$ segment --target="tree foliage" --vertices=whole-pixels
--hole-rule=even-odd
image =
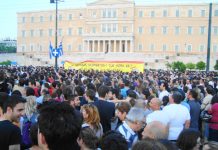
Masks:
[[[7,46],[3,44],[0,44],[0,53],[16,53],[16,47],[14,46]]]
[[[183,62],[177,61],[175,62],[173,62],[172,65],[172,69],[174,70],[178,70],[180,72],[184,72],[186,70],[186,66]]]
[[[216,63],[214,67],[214,70],[218,70],[218,61],[216,61]]]
[[[191,69],[189,70],[195,69],[196,65],[193,63],[187,63],[186,66],[187,69]]]
[[[1,62],[0,61],[0,65],[11,65],[11,61],[9,60]]]
[[[201,70],[205,70],[206,67],[206,63],[202,61],[199,61],[196,65],[196,69]]]

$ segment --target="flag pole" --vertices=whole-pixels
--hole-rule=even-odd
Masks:
[[[58,13],[58,0],[56,0],[56,13],[55,26],[55,48],[57,51],[57,43],[58,39],[57,35],[58,21],[58,15],[57,17]],[[58,71],[58,55],[55,55],[55,70]]]

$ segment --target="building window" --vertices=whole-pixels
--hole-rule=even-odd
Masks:
[[[218,26],[214,26],[214,35],[218,35]]]
[[[106,9],[104,9],[103,12],[102,17],[105,18],[106,18]]]
[[[180,31],[180,27],[178,26],[176,26],[175,29],[175,35],[179,35]]]
[[[23,38],[27,35],[25,35],[25,32],[26,31],[22,30],[22,36]]]
[[[71,36],[72,34],[72,28],[68,28],[68,36]]]
[[[68,51],[71,51],[71,45],[68,45]]]
[[[163,10],[163,17],[167,17],[168,13],[167,10]]]
[[[111,30],[111,24],[107,24],[107,32],[109,32],[110,34]]]
[[[205,29],[206,27],[205,26],[201,26],[200,29],[200,35],[204,35],[205,33]]]
[[[52,34],[52,29],[49,29],[49,35],[51,38]]]
[[[178,52],[179,50],[179,45],[175,45],[174,48],[175,52]]]
[[[82,13],[79,13],[79,18],[82,19],[83,15]]]
[[[94,27],[92,27],[92,33],[95,34],[96,32],[96,28]]]
[[[62,21],[62,15],[60,14],[58,18],[59,21]]]
[[[139,18],[142,18],[143,16],[143,11],[141,9],[139,12]]]
[[[71,20],[72,20],[72,14],[69,14],[68,19]]]
[[[22,17],[22,23],[25,23],[25,17]]]
[[[162,49],[164,51],[168,50],[167,49],[167,45],[165,44],[163,44]]]
[[[82,45],[78,45],[78,50],[81,51],[82,51]]]
[[[167,26],[163,26],[162,28],[162,32],[164,36],[165,35],[167,34]]]
[[[106,24],[102,24],[102,31],[103,33],[106,32]]]
[[[34,37],[34,30],[30,30],[30,36],[33,37]]]
[[[150,28],[150,34],[155,34],[155,28],[156,27],[152,26]]]
[[[192,51],[192,46],[193,45],[189,44],[187,46],[187,51],[190,52]]]
[[[41,28],[39,31],[40,33],[40,37],[43,37],[43,30]]]
[[[96,18],[96,11],[93,11],[92,13],[92,17]]]
[[[214,43],[213,48],[213,52],[216,53],[218,49],[218,45],[215,45]]]
[[[126,18],[127,16],[127,11],[123,11],[123,17]]]
[[[138,30],[139,34],[142,34],[143,32],[143,27],[139,27]]]
[[[21,49],[24,53],[25,49],[25,45],[24,44],[21,48]]]
[[[188,34],[188,35],[192,35],[193,31],[191,26],[188,26],[188,32],[187,30]]]
[[[50,15],[49,20],[52,21],[53,19],[52,15]]]
[[[78,34],[81,35],[82,35],[83,31],[82,27],[79,27],[78,30]]]
[[[206,15],[206,11],[205,10],[201,10],[201,17],[205,17]]]
[[[205,51],[205,45],[200,45],[199,48],[200,53],[201,52]]]
[[[189,9],[188,12],[188,17],[192,17],[193,13],[191,9]]]
[[[107,10],[108,18],[110,18],[112,17],[111,9],[109,9]]]
[[[43,22],[43,16],[40,16],[40,22]]]
[[[155,11],[151,11],[150,13],[150,17],[153,17],[151,18],[155,17]]]
[[[117,14],[116,9],[113,9],[113,18],[116,18],[117,16]]]
[[[176,18],[177,17],[180,17],[180,11],[177,9],[175,13]]]
[[[34,17],[31,17],[31,23],[34,23]]]
[[[142,44],[139,44],[138,46],[138,50],[141,51],[142,51],[143,47]]]
[[[30,47],[31,51],[35,50],[33,49],[33,45],[31,43]]]
[[[117,24],[113,24],[113,32],[117,32]]]
[[[154,46],[155,48],[154,44],[150,44],[149,49],[150,51],[154,51]]]
[[[217,8],[214,12],[214,16],[218,16],[218,10]]]
[[[42,51],[42,45],[40,45],[39,48],[40,51]]]
[[[125,26],[124,25],[123,30],[124,33],[127,32],[127,26]]]
[[[58,36],[62,36],[62,29],[58,29]]]

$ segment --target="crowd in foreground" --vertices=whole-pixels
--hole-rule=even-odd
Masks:
[[[40,67],[26,66],[24,67],[0,67],[0,149],[5,150],[9,149],[54,150],[87,150],[91,149],[114,150],[179,150],[218,149],[218,94],[217,73],[213,72],[208,73],[202,72],[187,72],[183,73],[171,71],[155,70],[146,70],[142,73],[134,72],[128,73],[116,72],[112,71],[108,72],[94,71],[66,70],[59,68],[57,72],[53,67]]]

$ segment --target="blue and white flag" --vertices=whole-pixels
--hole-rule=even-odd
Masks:
[[[62,42],[62,40],[59,45],[58,51],[59,53],[59,57],[63,55],[63,51]]]
[[[51,44],[51,43],[50,41],[49,49],[49,53],[50,59],[52,59],[53,53],[53,48]]]

